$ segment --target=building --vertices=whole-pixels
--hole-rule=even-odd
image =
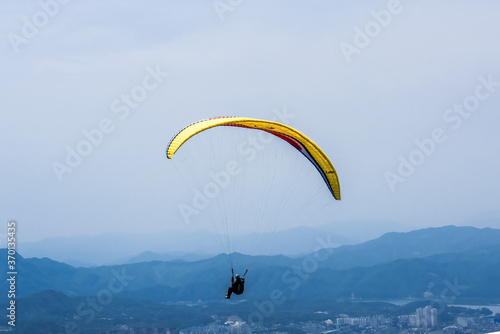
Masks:
[[[438,325],[437,313],[437,309],[430,306],[425,306],[427,307],[417,309],[416,312],[416,324],[418,328],[422,328],[427,329],[436,328]]]

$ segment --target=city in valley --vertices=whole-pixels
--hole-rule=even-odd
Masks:
[[[345,315],[320,322],[311,321],[299,322],[292,322],[285,324],[276,324],[269,327],[264,326],[252,327],[245,323],[238,322],[238,320],[229,321],[223,325],[215,325],[187,328],[180,331],[181,334],[235,333],[315,333],[319,334],[334,333],[360,333],[365,334],[388,333],[413,333],[476,334],[500,331],[500,314],[493,315],[486,308],[468,315],[459,313],[440,323],[437,309],[428,306],[419,309],[413,314],[395,316],[379,315],[360,317],[351,317]],[[130,333],[174,333],[168,329],[156,331],[141,329],[130,329]]]
[[[388,315],[372,315],[352,317],[347,314],[340,314],[322,321],[305,320],[301,321],[284,321],[280,323],[253,325],[248,324],[245,320],[237,316],[227,316],[225,321],[216,315],[212,315],[215,322],[209,325],[188,327],[183,329],[144,327],[132,327],[127,325],[119,324],[101,333],[128,334],[169,334],[178,333],[182,334],[239,333],[309,333],[313,334],[340,333],[359,333],[363,334],[390,333],[413,333],[466,334],[492,333],[500,331],[500,313],[493,314],[491,309],[498,310],[499,306],[485,307],[477,307],[471,308],[458,306],[452,307],[447,306],[442,312],[430,305],[416,309],[412,314]],[[316,311],[314,315],[328,317],[328,312]]]

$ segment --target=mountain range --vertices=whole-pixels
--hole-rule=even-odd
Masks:
[[[115,265],[140,262],[154,259],[163,261],[180,260],[190,261],[194,260],[205,259],[226,251],[220,242],[221,237],[211,230],[198,230],[191,232],[174,230],[157,233],[116,233],[92,236],[82,236],[54,237],[32,242],[23,242],[18,245],[18,251],[26,257],[46,257],[78,267],[88,267],[104,265]],[[311,252],[317,245],[315,239],[328,233],[336,246],[358,244],[379,237],[388,229],[392,231],[406,231],[411,229],[391,222],[371,222],[338,222],[315,227],[297,227],[286,230],[275,232],[263,252],[259,251],[257,255],[264,255],[283,254],[289,256],[295,256]],[[251,243],[255,240],[263,240],[266,236],[260,236],[256,234],[240,235],[234,242],[238,248],[234,250],[247,254],[253,254]]]
[[[223,324],[237,315],[245,321],[260,319],[264,322],[294,319],[325,321],[336,314],[347,314],[354,316],[381,314],[409,314],[417,308],[430,304],[438,309],[441,317],[450,315],[448,304],[471,303],[500,304],[500,229],[445,226],[407,232],[387,233],[378,238],[354,245],[337,246],[335,234],[310,235],[307,243],[312,252],[292,257],[282,255],[268,256],[251,256],[237,253],[206,256],[181,253],[175,254],[147,252],[123,260],[123,264],[88,267],[77,267],[48,258],[24,258],[18,253],[16,259],[16,306],[19,311],[17,333],[47,332],[67,332],[96,333],[103,329],[119,332],[126,331],[130,328],[183,328],[194,325]],[[232,262],[237,273],[243,274],[248,267],[244,294],[225,301],[224,296],[230,283]],[[7,293],[0,296],[0,307],[8,308]],[[9,291],[9,281],[3,280],[0,284],[1,291]],[[6,260],[0,263],[0,270],[8,272]],[[380,301],[397,300],[402,306]]]
[[[241,274],[248,268],[245,299],[266,299],[276,290],[288,299],[353,298],[373,299],[424,298],[439,298],[444,289],[453,290],[453,299],[483,299],[500,300],[500,287],[497,283],[500,272],[500,229],[446,226],[401,233],[389,233],[378,238],[361,244],[329,248],[333,243],[328,235],[316,238],[317,247],[314,252],[293,258],[281,255],[271,256],[250,256],[236,253],[229,256],[225,254],[194,261],[154,261],[86,268],[73,266],[46,258],[17,258],[18,278],[16,295],[20,298],[48,290],[59,291],[70,297],[94,296],[104,291],[120,298],[143,299],[165,303],[218,300],[225,292],[230,282],[230,263],[234,263],[234,269]],[[8,291],[8,282],[0,282],[1,291]],[[0,263],[0,269],[7,273],[6,263]],[[6,295],[0,301],[6,302]]]

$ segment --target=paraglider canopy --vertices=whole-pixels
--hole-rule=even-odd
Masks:
[[[219,126],[228,126],[248,128],[264,131],[270,133],[279,138],[287,142],[303,154],[316,168],[323,178],[331,193],[337,201],[341,199],[339,181],[336,171],[331,162],[324,152],[310,139],[300,132],[286,125],[276,122],[243,117],[224,116],[206,119],[196,122],[181,130],[170,142],[167,149],[167,158],[171,159],[179,148],[192,137],[203,131]]]

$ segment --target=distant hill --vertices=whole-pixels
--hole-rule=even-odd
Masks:
[[[36,257],[41,258],[46,257],[78,267],[89,267],[102,265],[121,264],[127,263],[131,259],[146,251],[158,254],[170,253],[177,256],[177,259],[186,260],[182,255],[199,256],[214,255],[220,253],[218,249],[218,239],[206,231],[199,231],[191,233],[179,231],[174,231],[166,233],[144,234],[133,234],[119,233],[94,236],[77,236],[48,238],[40,241],[20,243],[18,251],[26,257]]]
[[[146,251],[141,253],[137,255],[126,258],[119,259],[112,264],[131,264],[136,263],[157,261],[190,262],[202,260],[207,259],[213,257],[213,255],[189,253],[181,252],[175,252],[159,253],[150,251]]]
[[[202,259],[224,252],[219,241],[220,237],[208,230],[191,232],[173,231],[150,234],[130,234],[120,233],[91,236],[55,237],[33,242],[24,242],[19,245],[19,251],[26,257],[46,257],[78,267],[89,267],[103,265],[114,265],[154,260],[169,261],[173,260],[190,261]],[[361,236],[359,232],[348,238],[342,231],[351,234],[355,224],[336,223],[322,226],[321,228],[303,227],[298,227],[282,231],[276,231],[268,245],[260,255],[284,254],[290,256],[294,256],[309,252],[317,246],[316,238],[328,233],[336,246],[351,244],[372,239]],[[237,251],[249,253],[252,248],[251,245],[257,235],[244,235],[233,241],[238,245]],[[372,222],[363,224],[363,226],[378,226],[378,224]],[[380,236],[374,230],[368,234]],[[349,226],[350,230],[344,227]],[[370,229],[366,227],[362,230]],[[80,251],[85,248],[85,252]]]
[[[461,253],[479,250],[484,247],[495,245],[500,245],[500,230],[488,228],[480,229],[469,227],[444,226],[444,227],[422,229],[404,233],[393,232],[385,234],[378,238],[358,245],[350,245],[344,246],[331,250],[331,254],[326,261],[321,262],[321,266],[336,269],[346,269],[361,266],[370,266],[400,259],[409,259],[429,256],[437,254],[456,253]]]
[[[439,298],[443,290],[453,291],[453,300],[479,298],[500,301],[500,287],[497,283],[500,272],[500,243],[499,230],[466,228],[449,226],[404,233],[391,233],[360,245],[321,250],[299,258],[291,258],[284,256],[271,256],[253,257],[240,254],[232,254],[236,272],[241,273],[250,265],[244,299],[267,299],[275,291],[279,291],[290,300],[354,298],[373,299],[402,298]],[[230,282],[228,255],[221,254],[213,258],[190,262],[172,261],[155,261],[113,266],[103,266],[91,268],[77,268],[45,258],[17,258],[17,265],[19,273],[17,294],[20,299],[46,290],[59,291],[70,297],[95,296],[104,291],[111,291],[113,296],[170,303],[181,301],[220,300],[224,295]],[[0,289],[7,291],[7,282],[0,283]],[[5,263],[0,262],[0,270],[6,272]],[[4,302],[7,296],[2,296],[0,302]],[[454,284],[460,287],[453,290]]]
[[[312,298],[321,298],[326,295],[332,298],[348,298],[350,292],[355,298],[382,300],[389,299],[416,298],[430,298],[439,302],[445,300],[449,302],[459,300],[476,299],[500,301],[500,287],[497,283],[500,272],[500,245],[487,250],[463,253],[434,255],[427,257],[408,259],[402,259],[369,267],[357,267],[345,270],[318,269],[307,284],[300,285],[296,292],[297,296],[308,296]],[[324,287],[321,289],[314,288],[318,286]]]

